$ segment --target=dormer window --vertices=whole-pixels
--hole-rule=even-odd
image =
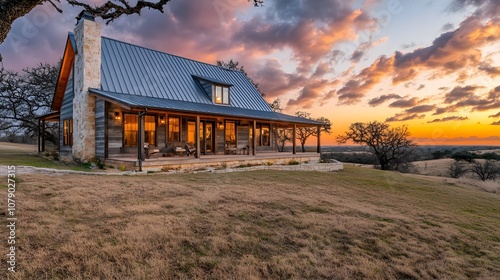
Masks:
[[[192,75],[193,78],[198,82],[202,89],[212,101],[215,104],[226,105],[230,105],[230,87],[233,85],[225,81],[198,75]]]
[[[219,104],[223,104],[228,105],[230,104],[229,95],[229,87],[225,86],[217,85],[213,85],[212,88],[213,95],[214,99],[214,103]]]

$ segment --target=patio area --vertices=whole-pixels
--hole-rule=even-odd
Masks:
[[[284,152],[262,152],[256,155],[202,155],[199,159],[192,156],[160,157],[152,157],[142,162],[142,169],[154,171],[167,170],[178,170],[183,169],[192,170],[210,167],[214,168],[247,166],[260,165],[284,165],[292,163],[316,163],[320,161],[320,154],[310,152],[293,154]],[[123,166],[128,170],[139,170],[139,163],[136,157],[116,157],[106,159],[105,164],[117,167]]]

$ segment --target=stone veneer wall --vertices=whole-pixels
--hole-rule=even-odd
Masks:
[[[73,157],[80,160],[89,160],[95,157],[95,97],[89,96],[88,87],[99,88],[101,79],[100,75],[101,57],[101,26],[96,22],[89,20],[81,19],[74,30],[77,49],[74,66],[75,91],[73,105],[73,123],[74,127],[73,136]]]

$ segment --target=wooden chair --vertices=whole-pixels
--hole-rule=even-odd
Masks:
[[[191,155],[195,155],[196,152],[196,148],[193,143],[189,142],[190,143],[186,143],[185,146],[186,152],[188,156]]]
[[[157,154],[161,151],[156,147],[154,147],[150,146],[150,144],[146,142],[144,142],[144,145],[145,155],[148,160],[151,156],[152,155]]]

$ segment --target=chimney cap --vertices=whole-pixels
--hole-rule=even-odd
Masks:
[[[77,24],[83,19],[93,21],[95,21],[95,18],[93,14],[88,11],[84,10],[82,10],[78,15],[76,18],[77,20]]]

